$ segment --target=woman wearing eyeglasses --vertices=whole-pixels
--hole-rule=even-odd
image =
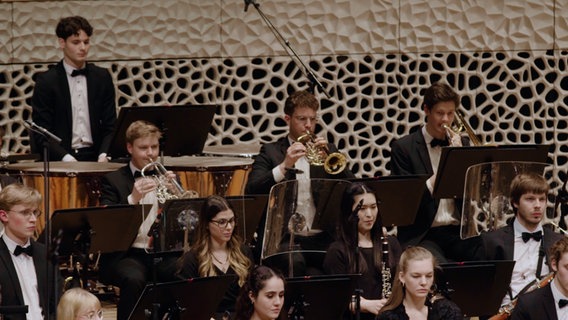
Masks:
[[[183,255],[180,260],[179,276],[185,279],[191,278],[228,275],[237,275],[236,280],[230,286],[217,309],[216,319],[220,319],[227,313],[233,313],[235,309],[235,303],[241,287],[244,283],[253,264],[252,254],[249,248],[245,246],[239,236],[234,233],[236,224],[236,216],[226,199],[220,196],[214,195],[207,198],[200,213],[196,239],[192,249]]]
[[[57,308],[57,320],[103,320],[103,312],[100,301],[95,295],[84,289],[80,288],[73,288],[68,290],[62,295]]]

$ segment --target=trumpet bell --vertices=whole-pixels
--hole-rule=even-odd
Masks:
[[[329,174],[335,175],[341,173],[347,166],[347,157],[341,153],[337,152],[329,153],[326,146],[316,146],[314,142],[316,137],[314,134],[309,131],[297,138],[297,141],[303,144],[306,148],[306,157],[309,163],[315,166],[324,166],[324,170]]]
[[[326,157],[324,165],[324,169],[328,174],[335,175],[340,173],[345,169],[347,165],[347,161],[346,156],[341,153],[337,152],[333,152],[335,153],[332,153]]]

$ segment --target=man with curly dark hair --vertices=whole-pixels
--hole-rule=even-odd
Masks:
[[[49,143],[50,161],[95,161],[104,162],[108,161],[107,152],[110,145],[116,120],[115,89],[112,78],[108,70],[87,62],[93,28],[85,18],[78,16],[72,16],[60,19],[56,29],[59,47],[62,51],[64,56],[62,60],[46,72],[38,74],[32,98],[32,118],[35,123],[62,139],[61,144]],[[42,147],[46,140],[42,135],[32,133],[31,140],[32,152],[42,154]]]

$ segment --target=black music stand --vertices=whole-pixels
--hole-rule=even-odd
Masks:
[[[443,147],[433,192],[435,198],[462,198],[465,182],[465,177],[467,170],[470,166],[482,163],[502,161],[531,162],[546,163],[550,145],[514,145],[510,146],[477,146],[455,147]]]
[[[207,198],[194,198],[192,199],[174,199],[166,201],[163,208],[162,247],[165,251],[176,250],[183,249],[185,228],[192,232],[197,226],[199,213],[206,199]],[[268,199],[268,195],[247,195],[243,196],[229,196],[225,197],[233,209],[237,220],[236,228],[235,232],[247,243],[251,243],[265,209]],[[190,243],[192,239],[188,239]]]
[[[22,305],[24,306],[0,306],[0,318],[4,318],[1,316],[9,315],[24,314],[28,313],[28,309],[29,309],[27,305]]]
[[[279,319],[291,319],[295,320],[304,319],[340,319],[350,303],[354,288],[356,287],[356,280],[361,275],[352,275],[340,275],[318,276],[291,278],[286,279],[285,304],[280,314]]]
[[[430,177],[426,175],[411,175],[409,176],[389,176],[369,178],[351,179],[348,181],[363,183],[373,189],[377,200],[381,202],[379,205],[382,222],[384,227],[399,226],[405,226],[413,224],[419,208],[420,202],[426,186],[426,180]]]
[[[52,240],[60,236],[59,246],[57,249],[59,256],[67,256],[76,253],[88,254],[91,253],[107,253],[125,251],[129,249],[137,234],[140,223],[135,223],[135,221],[140,221],[143,214],[144,206],[140,205],[115,205],[117,206],[80,208],[58,210],[54,211],[51,218],[52,230]],[[145,210],[149,210],[149,206],[146,206]]]
[[[507,293],[515,261],[504,260],[502,261],[481,261],[471,262],[449,263],[441,265],[442,273],[437,276],[436,282],[439,289],[449,291],[449,298],[458,305],[464,315],[471,317],[497,314],[503,298]]]
[[[165,142],[161,148],[161,154],[168,156],[174,156],[193,155],[202,153],[203,148],[208,135],[217,106],[215,105],[181,105],[179,106],[160,106],[138,107],[124,107],[120,109],[116,128],[108,154],[114,158],[123,158],[129,156],[126,149],[126,141],[125,137],[128,126],[133,122],[139,120],[144,120],[154,124],[162,131],[162,138]]]
[[[192,320],[208,320],[212,318],[227,289],[234,280],[236,276],[229,276],[218,276],[199,278],[147,285],[141,295],[135,307],[128,318],[131,320],[161,319]]]

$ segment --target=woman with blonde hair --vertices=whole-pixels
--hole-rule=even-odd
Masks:
[[[99,300],[95,295],[84,289],[80,288],[71,288],[62,295],[57,307],[57,320],[99,320],[103,319],[103,312],[101,304]]]
[[[416,246],[417,247],[408,247],[401,255],[396,276],[394,282],[392,294],[384,306],[380,310],[376,320],[456,320],[464,318],[458,306],[451,301],[443,297],[432,298],[432,288],[434,284],[434,277],[437,264],[436,260],[430,251],[424,248]]]
[[[228,275],[237,275],[236,279],[230,286],[217,309],[216,318],[220,319],[223,315],[234,312],[236,300],[241,287],[246,281],[249,271],[253,265],[252,253],[248,247],[244,245],[239,236],[234,232],[237,220],[233,211],[226,199],[220,196],[212,195],[207,198],[201,210],[195,243],[190,250],[181,257],[178,274],[182,279]]]

